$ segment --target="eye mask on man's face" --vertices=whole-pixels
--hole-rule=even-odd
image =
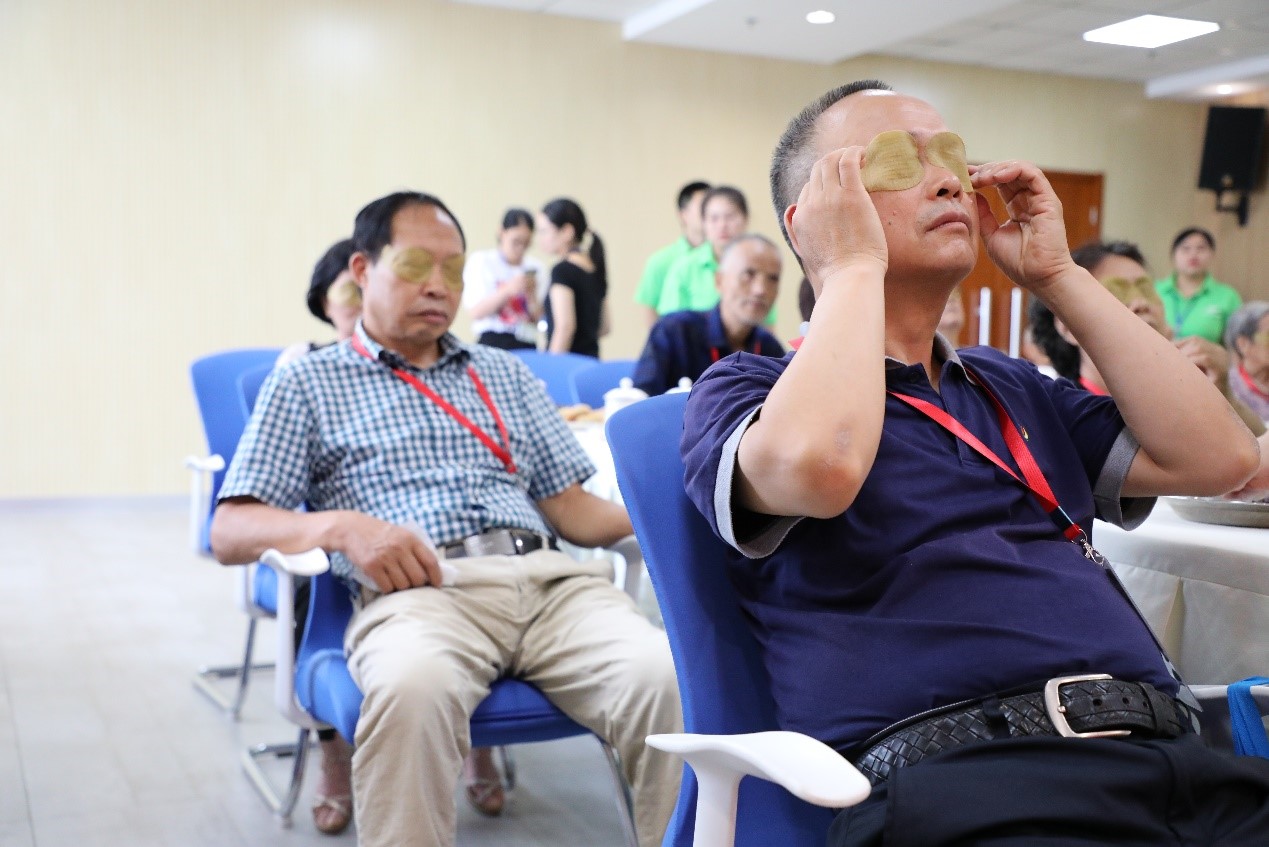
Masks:
[[[1144,276],[1133,280],[1117,277],[1111,277],[1100,280],[1101,284],[1117,298],[1121,303],[1130,306],[1139,299],[1155,305],[1162,306],[1162,301],[1151,279]]]
[[[394,274],[405,281],[417,284],[424,284],[431,275],[436,262],[435,256],[424,248],[413,247],[394,252],[390,256],[390,266]],[[465,255],[461,254],[448,258],[441,264],[442,279],[447,287],[455,291],[461,291],[463,287],[463,270],[465,263]]]
[[[332,305],[341,306],[357,306],[361,304],[361,292],[355,281],[346,277],[337,281],[327,290],[326,301]]]
[[[911,134],[901,131],[887,131],[876,136],[867,146],[861,174],[864,188],[869,191],[900,191],[916,186],[922,180],[923,170],[917,145]],[[968,172],[964,143],[960,136],[952,132],[941,132],[932,136],[926,144],[925,159],[930,165],[946,169],[955,175],[966,193],[973,191]]]

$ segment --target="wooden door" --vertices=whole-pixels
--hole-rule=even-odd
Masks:
[[[980,338],[980,312],[981,292],[985,289],[991,293],[989,330],[987,334],[987,344],[1010,353],[1012,293],[1017,288],[991,261],[982,248],[974,269],[960,287],[966,318],[959,344],[978,345]],[[1061,202],[1069,246],[1074,247],[1100,238],[1100,214],[1104,177],[1100,174],[1045,171]],[[985,192],[999,221],[1005,219],[1003,203],[996,191]],[[1026,325],[1027,294],[1023,292],[1018,334]]]

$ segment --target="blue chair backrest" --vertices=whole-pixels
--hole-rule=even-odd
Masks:
[[[727,572],[727,551],[683,490],[684,470],[679,451],[687,393],[657,396],[618,410],[608,421],[606,431],[613,453],[619,485],[639,541],[664,619],[676,667],[687,732],[711,734],[747,733],[778,728],[770,680],[761,658],[760,649],[738,605]],[[735,845],[822,845],[833,813],[804,802],[771,784],[747,777],[741,785]],[[691,845],[697,783],[687,772],[664,845]]]
[[[598,361],[592,357],[571,353],[552,354],[533,350],[516,350],[512,353],[521,358],[539,380],[545,383],[549,395],[556,404],[562,406],[574,403],[570,375],[578,369],[594,365]]]
[[[598,362],[588,367],[579,368],[570,374],[573,403],[584,403],[594,408],[601,408],[604,404],[604,393],[618,386],[622,378],[632,377],[636,363],[634,359],[623,359]]]
[[[280,352],[280,348],[252,348],[226,351],[209,355],[193,361],[190,370],[193,386],[210,454],[221,455],[227,467],[233,456],[248,418],[241,399],[238,380],[245,371],[267,365],[271,367]],[[216,499],[224,477],[224,470],[213,474],[211,488],[210,509],[214,509]]]
[[[239,398],[243,405],[243,410],[246,420],[250,419],[259,391],[264,381],[274,370],[274,364],[271,362],[266,364],[251,368],[243,372],[238,379]]]

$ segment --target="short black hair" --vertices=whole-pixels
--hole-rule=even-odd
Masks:
[[[318,319],[333,325],[325,310],[325,300],[330,287],[342,272],[348,269],[350,260],[355,251],[353,240],[349,238],[338,241],[329,248],[318,261],[314,267],[306,299],[309,311]]]
[[[701,181],[694,181],[683,186],[678,193],[677,198],[677,206],[679,211],[683,211],[689,204],[694,196],[699,193],[708,191],[712,188],[709,183]]]
[[[1210,249],[1215,250],[1215,243],[1214,238],[1210,231],[1200,227],[1187,227],[1177,234],[1172,243],[1171,250],[1174,253],[1181,242],[1192,235],[1198,234],[1204,238]]]
[[[1052,366],[1059,376],[1078,382],[1080,375],[1080,355],[1079,348],[1065,340],[1057,331],[1054,314],[1037,298],[1032,298],[1028,307],[1028,321],[1032,334],[1032,339],[1048,357]]]
[[[1113,241],[1091,241],[1071,251],[1071,256],[1076,264],[1092,273],[1103,260],[1112,255],[1124,257],[1132,260],[1145,267],[1146,263],[1145,259],[1139,248],[1134,243],[1123,240]]]
[[[527,227],[531,233],[535,230],[535,223],[533,215],[527,210],[522,208],[510,208],[504,214],[501,225],[502,230],[512,229],[522,225]]]
[[[718,196],[726,198],[737,207],[747,219],[749,215],[748,206],[744,193],[736,188],[727,184],[709,189],[702,201],[701,208],[703,217],[707,205]]]
[[[365,254],[372,262],[377,261],[383,248],[392,242],[392,223],[397,213],[405,207],[414,205],[431,206],[446,214],[457,228],[464,252],[466,248],[465,235],[458,219],[440,199],[430,194],[414,191],[402,191],[374,200],[361,209],[356,216],[352,239],[355,251]]]
[[[870,79],[852,82],[830,90],[808,105],[791,120],[774,148],[770,174],[770,189],[780,231],[791,248],[792,244],[784,223],[784,211],[795,203],[809,177],[816,159],[811,148],[817,120],[832,106],[846,97],[862,91],[893,91],[890,85],[878,80]]]

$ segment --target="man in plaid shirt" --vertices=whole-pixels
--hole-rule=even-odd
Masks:
[[[357,215],[351,268],[363,293],[364,313],[352,338],[278,369],[266,382],[226,478],[212,529],[212,549],[226,565],[253,562],[269,547],[293,553],[319,546],[330,553],[334,572],[357,583],[360,604],[345,636],[351,674],[365,695],[357,730],[352,782],[361,845],[450,845],[455,837],[454,787],[470,743],[468,718],[495,679],[508,674],[533,682],[564,712],[616,746],[633,793],[640,844],[658,845],[677,796],[680,765],[643,745],[646,734],[679,730],[681,715],[672,663],[664,634],[648,623],[594,562],[578,562],[554,549],[554,533],[581,547],[606,546],[632,533],[624,509],[581,490],[593,468],[529,369],[500,349],[461,344],[449,331],[460,301],[465,240],[461,228],[440,199],[406,191],[373,201]]]

